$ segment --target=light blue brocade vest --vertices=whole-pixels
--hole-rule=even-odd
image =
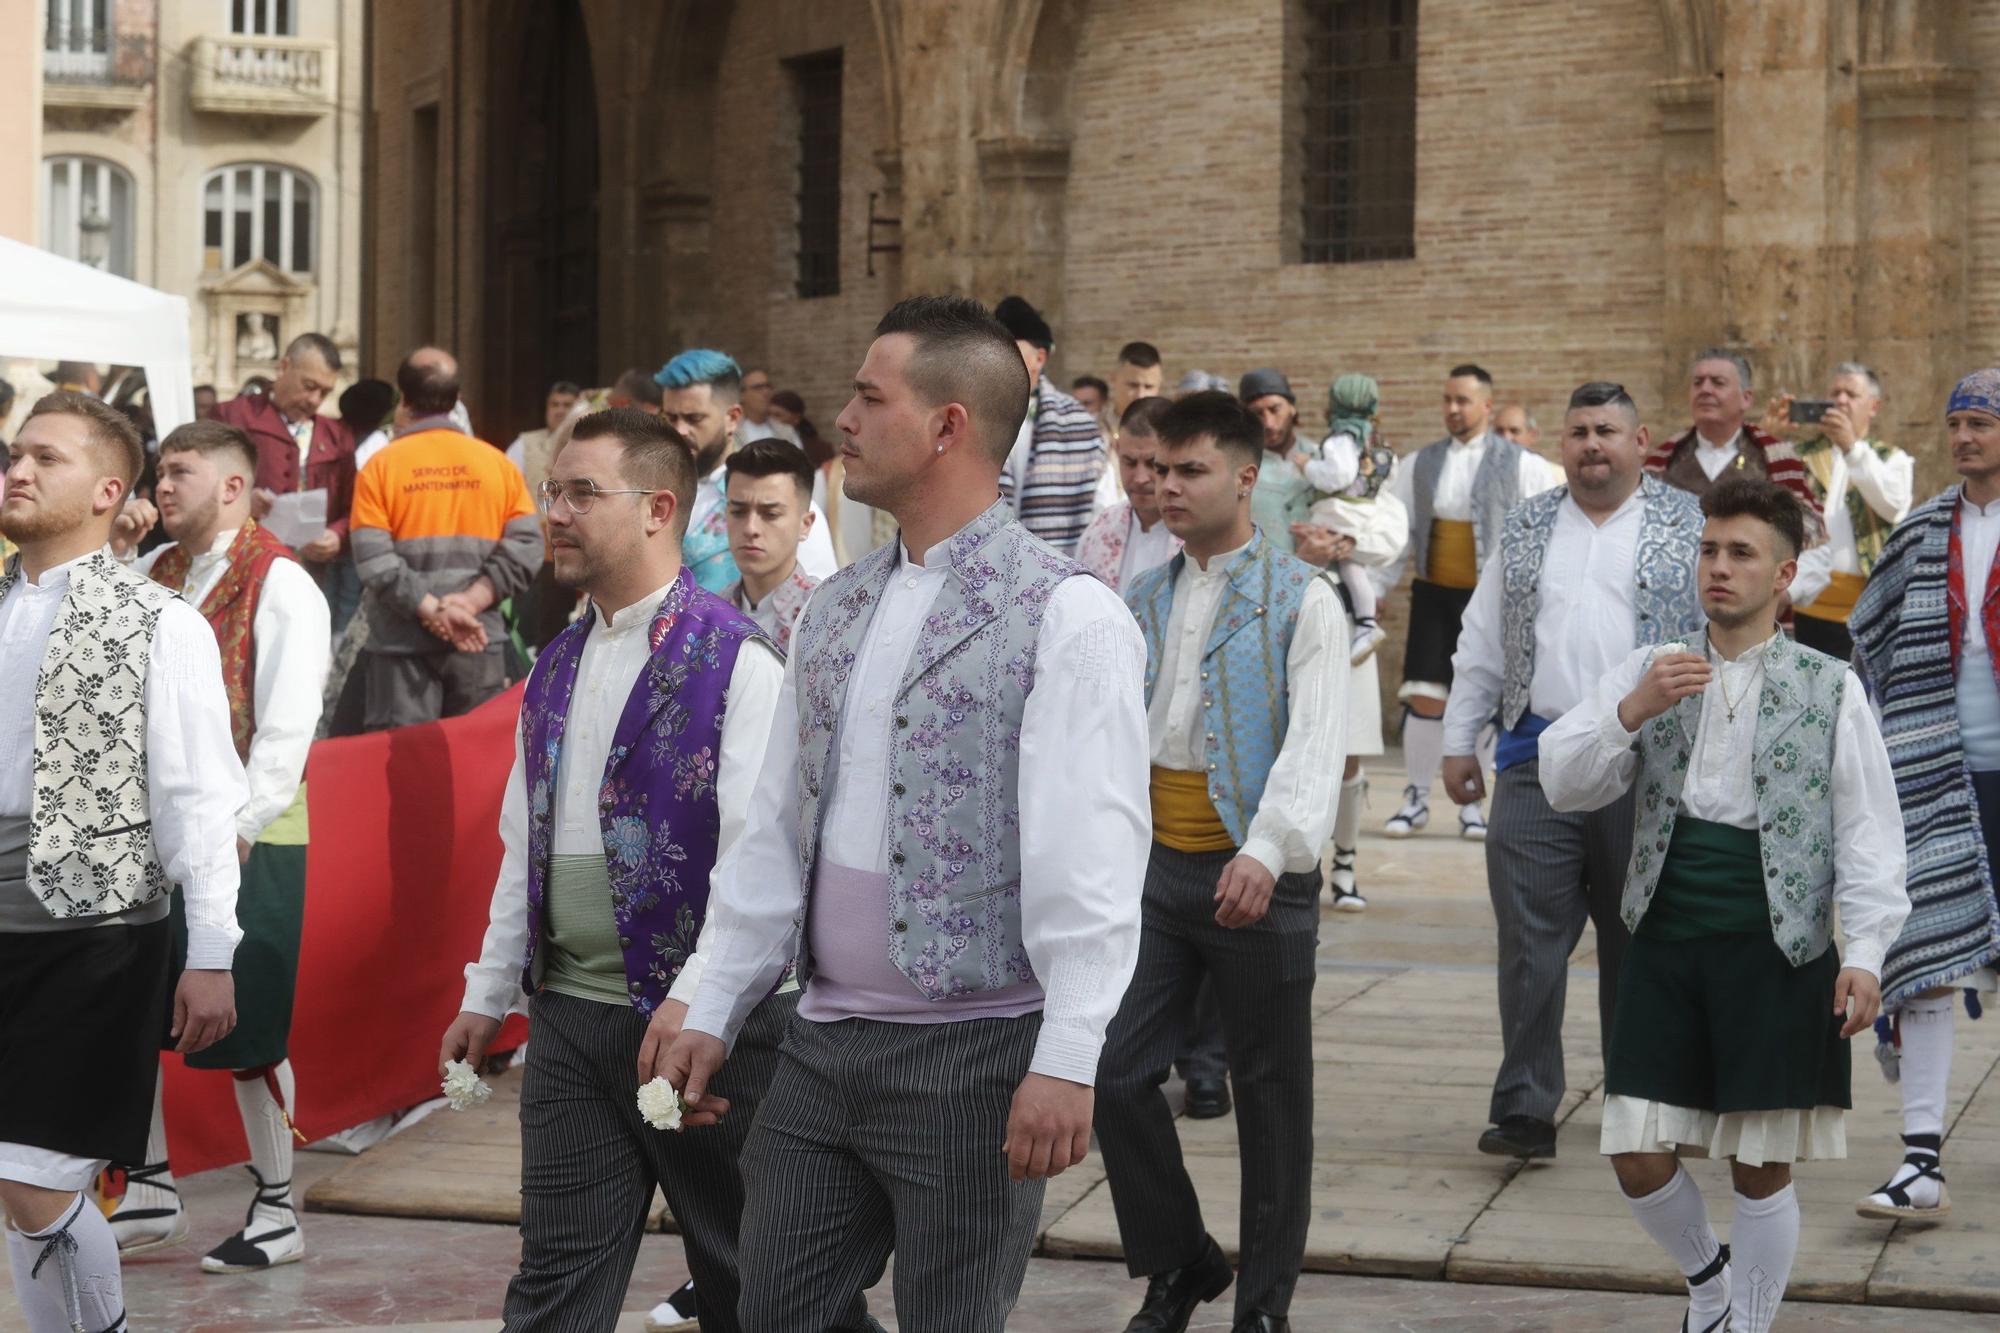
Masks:
[[[1019,805],[1020,734],[1026,699],[1033,686],[1039,632],[1049,601],[1064,579],[1089,574],[1018,525],[1004,500],[992,506],[948,542],[949,575],[924,623],[896,695],[887,830],[891,918],[887,954],[918,990],[932,1001],[1036,980],[1022,939]],[[825,580],[794,627],[791,651],[797,674],[799,853],[806,889],[798,924],[800,980],[811,978],[809,913],[826,794],[830,793],[848,682],[875,611],[900,558],[900,537]]]
[[[1697,498],[1648,475],[1639,482],[1643,513],[1633,564],[1636,647],[1702,634],[1705,624],[1696,588],[1696,565],[1703,522]],[[1508,512],[1503,527],[1502,550],[1505,674],[1500,719],[1503,730],[1513,731],[1527,712],[1533,680],[1540,579],[1545,555],[1568,487],[1561,486],[1523,501]]]
[[[1840,661],[1790,642],[1781,632],[1767,644],[1751,764],[1767,899],[1774,941],[1794,967],[1818,958],[1830,944],[1835,840],[1831,784],[1836,726],[1847,674]],[[1634,839],[1620,912],[1627,927],[1636,931],[1653,896],[1672,839],[1700,720],[1704,695],[1696,693],[1641,727],[1636,745],[1640,755]]]
[[[1228,583],[1203,652],[1200,676],[1205,740],[1202,757],[1209,776],[1209,796],[1222,822],[1239,848],[1244,842],[1289,726],[1287,659],[1306,589],[1323,571],[1277,550],[1260,530],[1228,567]],[[1145,692],[1149,708],[1157,685],[1176,581],[1188,558],[1182,553],[1168,563],[1137,576],[1124,596],[1147,641]]]

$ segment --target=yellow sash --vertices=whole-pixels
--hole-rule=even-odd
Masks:
[[[1473,589],[1476,585],[1478,576],[1475,529],[1471,522],[1433,519],[1429,541],[1427,582],[1454,589]]]
[[[1831,582],[1815,599],[1811,605],[1795,608],[1796,614],[1830,622],[1841,623],[1847,622],[1867,581],[1863,575],[1836,571],[1831,574]]]
[[[1169,769],[1154,765],[1151,770],[1150,790],[1155,839],[1169,848],[1188,853],[1234,850],[1236,843],[1220,819],[1209,797],[1206,774]]]

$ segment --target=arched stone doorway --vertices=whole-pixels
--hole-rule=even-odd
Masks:
[[[510,0],[496,9],[490,26],[486,118],[488,144],[484,356],[484,385],[473,406],[481,433],[502,444],[518,431],[540,425],[546,386],[561,377],[589,384],[598,380],[598,243],[599,152],[597,94],[580,0]]]

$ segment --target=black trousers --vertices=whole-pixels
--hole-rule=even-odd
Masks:
[[[1817,650],[1844,662],[1850,661],[1853,654],[1853,643],[1846,624],[1797,613],[1794,617],[1793,626],[1796,643]]]
[[[1286,1314],[1301,1266],[1310,1216],[1313,1096],[1311,997],[1316,978],[1319,872],[1280,876],[1266,917],[1234,931],[1215,924],[1214,885],[1234,852],[1184,854],[1155,842],[1144,886],[1142,936],[1136,972],[1107,1034],[1098,1080],[1095,1119],[1129,1273],[1143,1277],[1186,1265],[1201,1255],[1206,1229],[1163,1085],[1190,1023],[1202,981],[1210,981],[1221,1015],[1235,1102],[1242,1177],[1236,1317]]]

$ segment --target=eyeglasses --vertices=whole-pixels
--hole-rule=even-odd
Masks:
[[[540,503],[545,510],[552,510],[558,499],[566,504],[574,515],[584,515],[590,511],[599,497],[607,495],[649,495],[655,492],[650,489],[603,489],[588,479],[562,480],[551,478],[543,482],[539,488]]]

